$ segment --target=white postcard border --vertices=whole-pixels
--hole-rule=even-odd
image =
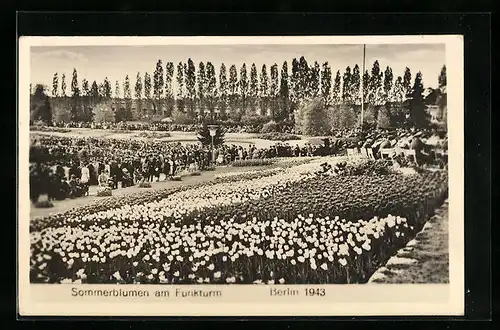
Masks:
[[[454,35],[420,36],[326,36],[292,37],[54,37],[20,37],[19,42],[19,98],[18,123],[19,127],[18,222],[18,311],[21,316],[47,315],[74,316],[279,316],[323,316],[424,315],[464,315],[464,174],[463,37]],[[448,104],[449,166],[449,229],[450,283],[445,285],[425,284],[402,285],[376,284],[365,284],[365,294],[355,285],[310,285],[305,287],[325,288],[330,295],[329,299],[323,299],[302,297],[299,301],[281,298],[277,300],[261,292],[270,288],[265,286],[241,285],[220,286],[223,293],[222,300],[216,302],[211,299],[196,302],[171,299],[153,302],[147,298],[132,302],[123,299],[113,302],[107,298],[95,299],[71,298],[71,287],[86,288],[90,285],[29,284],[29,258],[30,254],[29,221],[30,206],[28,188],[29,114],[23,110],[29,108],[30,60],[30,47],[38,46],[75,45],[197,45],[248,44],[415,44],[446,43],[446,53]],[[390,292],[387,296],[414,297],[417,289],[421,300],[384,302],[384,292]],[[380,295],[380,301],[367,303],[367,292]],[[352,297],[353,301],[347,302],[330,297]],[[152,291],[165,286],[141,285]],[[108,289],[125,288],[129,286],[105,285]],[[237,296],[236,301],[225,301],[225,297]],[[191,286],[200,289],[206,285]],[[430,299],[437,295],[437,300]]]

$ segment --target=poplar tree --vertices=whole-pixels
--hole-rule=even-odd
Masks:
[[[446,87],[447,83],[446,66],[443,66],[440,73],[439,78],[438,76],[439,96],[437,101],[437,105],[439,106],[440,113],[439,116],[442,121],[446,123],[447,117],[447,89]]]
[[[155,114],[159,114],[162,110],[161,100],[163,96],[164,80],[164,72],[162,62],[160,58],[157,62],[153,77],[153,91],[154,97],[156,100]]]
[[[438,79],[438,85],[440,89],[442,89],[446,88],[447,82],[446,65],[444,65],[441,70]],[[443,93],[443,90],[442,91]]]
[[[88,97],[90,96],[90,92],[89,83],[87,79],[83,79],[82,82],[82,86],[83,96]]]
[[[59,93],[58,92],[59,85],[58,78],[58,74],[56,71],[53,76],[52,91],[52,95],[53,97],[57,97]],[[31,87],[30,90],[31,92]]]
[[[151,104],[151,88],[152,90],[151,79],[150,75],[147,71],[144,76],[144,97],[145,97],[148,110],[148,115]]]
[[[299,62],[295,57],[292,61],[291,71],[291,75],[290,75],[288,84],[290,101],[294,104],[298,104],[302,97],[301,82],[301,78]]]
[[[195,66],[193,61],[189,58],[186,66],[185,67],[185,82],[187,98],[187,114],[190,119],[194,118],[196,110],[196,87]]]
[[[80,90],[78,84],[78,79],[77,70],[74,68],[72,76],[71,89],[72,94],[71,95],[72,100],[71,105],[71,120],[74,121],[79,121],[83,118],[81,118],[80,99]]]
[[[179,62],[177,66],[176,79],[177,87],[176,104],[176,108],[178,112],[183,113],[185,112],[185,92],[184,71],[184,66],[182,62]]]
[[[396,126],[400,126],[404,123],[405,119],[405,114],[403,110],[403,104],[406,99],[403,84],[403,80],[401,76],[398,76],[394,84],[392,89],[390,103],[391,101],[391,125]]]
[[[116,80],[115,85],[115,91],[114,96],[116,100],[119,100],[121,97],[120,89],[120,85],[118,80]]]
[[[237,69],[235,65],[231,65],[229,72],[228,93],[229,101],[230,117],[234,118],[238,118],[239,117],[238,110],[238,101],[239,97],[238,92],[238,84]]]
[[[369,87],[369,103],[373,104],[374,105],[379,105],[382,101],[380,98],[383,86],[382,81],[382,77],[383,75],[380,69],[380,66],[378,60],[376,60],[373,65],[371,72]]]
[[[385,95],[386,95],[386,101],[390,103],[393,98],[393,94],[392,96],[393,90],[393,80],[394,78],[392,70],[388,65],[384,73],[384,83],[383,83]]]
[[[368,70],[365,70],[364,74],[363,75],[363,96],[364,104],[368,104],[369,102],[370,81],[370,74]]]
[[[270,85],[269,92],[270,102],[270,106],[271,118],[275,119],[275,115],[279,112],[279,104],[278,100],[279,94],[279,77],[278,66],[276,63],[271,66],[270,73]]]
[[[66,97],[67,95],[67,88],[65,75],[63,72],[61,79],[61,95],[62,97]]]
[[[403,88],[405,99],[408,99],[410,96],[411,91],[412,77],[410,69],[407,67],[405,68],[403,79]]]
[[[248,79],[246,65],[244,62],[240,70],[240,78],[239,82],[240,96],[239,94],[240,100],[240,115],[243,115],[247,113],[248,101]]]
[[[142,95],[143,89],[142,78],[139,71],[138,73],[137,71],[135,87],[134,89],[135,93],[136,109],[136,113],[138,117],[142,116],[143,112],[142,103]]]
[[[356,64],[353,69],[352,74],[350,80],[350,87],[351,103],[356,105],[360,105],[361,103],[360,86],[360,78],[361,80],[359,66]]]
[[[325,106],[328,107],[331,103],[331,96],[332,78],[332,74],[331,69],[327,61],[322,65],[321,78],[321,95],[323,99]]]
[[[211,62],[207,62],[206,67],[206,101],[207,109],[209,112],[212,122],[215,118],[216,99],[217,93],[217,82],[215,68]]]
[[[309,86],[309,97],[311,98],[315,98],[319,96],[320,94],[320,67],[319,62],[315,61],[313,66],[310,71],[310,72],[311,73],[306,76],[309,77],[309,81],[307,85]]]
[[[166,116],[169,117],[172,115],[174,108],[175,101],[173,91],[173,84],[174,68],[174,64],[171,62],[167,62],[165,66],[165,87],[166,109]]]
[[[82,120],[87,121],[91,121],[92,119],[92,105],[90,97],[90,90],[89,83],[87,79],[83,79],[82,82],[82,109],[83,111],[82,116],[83,116]]]
[[[413,88],[411,90],[410,94],[409,107],[410,119],[413,124],[418,128],[425,128],[428,124],[428,118],[429,116],[426,110],[423,93],[424,89],[421,72],[418,72],[415,77]]]
[[[116,108],[115,111],[115,122],[120,122],[124,120],[125,118],[125,109],[122,108],[121,96],[120,89],[120,85],[118,80],[116,80],[115,85],[115,93],[114,95]]]
[[[98,91],[99,99],[104,99],[105,97],[105,86],[104,82],[98,84]]]
[[[203,121],[205,115],[205,108],[206,104],[205,95],[205,90],[207,85],[206,78],[205,66],[203,62],[199,63],[197,78],[197,87],[198,111],[199,115]]]
[[[258,76],[256,67],[255,63],[252,63],[250,73],[250,79],[248,95],[250,112],[251,115],[255,115],[257,113],[256,108],[257,108],[258,86]]]
[[[267,72],[267,68],[265,64],[263,64],[262,67],[260,75],[259,97],[260,102],[259,106],[260,110],[260,115],[262,116],[266,116],[268,112],[269,104],[269,81]]]
[[[96,81],[94,80],[91,86],[90,95],[91,102],[94,106],[98,101],[100,101],[101,96],[99,92],[99,88]]]
[[[341,104],[343,99],[342,88],[342,82],[340,70],[337,70],[333,88],[332,91],[332,102],[337,105]]]
[[[342,100],[344,104],[352,104],[352,100],[350,92],[351,92],[351,77],[352,75],[350,66],[347,66],[343,77],[342,96]]]
[[[102,96],[106,99],[108,100],[112,98],[112,90],[111,83],[108,79],[106,76],[102,86]]]
[[[303,101],[311,99],[312,94],[311,91],[311,74],[309,66],[304,56],[299,59],[299,103],[303,102]]]
[[[222,63],[219,72],[219,80],[218,101],[219,115],[222,120],[225,120],[227,116],[228,98],[229,91],[228,90],[227,70],[224,63]]]
[[[124,81],[123,88],[123,94],[126,108],[125,109],[124,119],[127,120],[132,120],[132,100],[131,95],[130,80],[128,74],[127,74]]]
[[[392,95],[392,102],[394,102],[400,105],[402,104],[405,99],[403,83],[403,80],[401,76],[398,76],[394,84]]]
[[[290,96],[288,76],[288,66],[286,61],[284,61],[281,71],[280,87],[279,94],[279,111],[277,115],[276,113],[277,120],[281,120],[288,119],[290,115]]]

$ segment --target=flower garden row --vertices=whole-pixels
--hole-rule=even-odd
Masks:
[[[91,214],[112,209],[121,207],[125,205],[137,205],[160,200],[166,198],[170,195],[179,192],[199,187],[206,187],[217,184],[247,180],[274,175],[291,167],[311,162],[314,159],[308,158],[285,158],[279,159],[272,165],[268,166],[268,169],[262,170],[234,172],[228,172],[215,175],[215,179],[211,181],[200,182],[193,184],[189,183],[185,185],[153,190],[145,190],[127,195],[123,196],[112,196],[95,199],[83,206],[76,207],[67,211],[43,217],[38,217],[31,220],[30,225],[30,232],[39,231],[47,227],[54,226],[62,226],[65,220],[77,217],[86,214]]]
[[[166,198],[136,205],[125,205],[90,214],[64,217],[41,230],[31,232],[31,282],[147,283],[362,283],[399,248],[415,235],[428,215],[441,204],[447,194],[447,174],[443,172],[424,173],[408,176],[395,174],[319,177],[313,173],[325,158],[268,175],[242,178],[233,181],[212,183],[170,193]]]

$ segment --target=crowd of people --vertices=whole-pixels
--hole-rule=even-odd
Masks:
[[[119,123],[111,122],[53,122],[48,126],[60,128],[75,128],[98,129],[118,130],[125,131],[170,131],[195,132],[199,129],[199,125],[195,124],[180,124],[168,122],[151,122],[147,123],[135,122],[117,122]],[[241,125],[230,123],[224,123],[224,127],[227,133],[261,133],[261,125]],[[284,127],[283,133],[295,133],[294,127]]]
[[[353,148],[358,150],[367,149],[371,151],[374,158],[382,158],[382,150],[392,150],[392,158],[404,158],[404,150],[410,150],[414,152],[414,160],[417,165],[432,164],[443,166],[447,163],[447,132],[434,130],[397,129],[395,130],[374,130],[370,132],[358,132],[359,138],[352,141],[346,148]]]
[[[376,130],[364,131],[354,129],[333,131],[331,137],[318,140],[314,143],[296,144],[278,142],[266,148],[259,148],[253,144],[243,145],[225,144],[213,148],[205,147],[198,143],[183,144],[179,142],[168,143],[156,140],[146,140],[82,137],[59,137],[48,135],[32,135],[30,182],[32,200],[36,201],[39,195],[45,192],[52,199],[75,198],[89,193],[89,186],[95,185],[110,187],[114,189],[136,185],[141,182],[172,178],[180,171],[200,171],[212,166],[232,164],[235,160],[262,159],[281,157],[320,156],[344,154],[346,149],[371,149],[375,158],[382,158],[381,150],[393,148],[415,150],[415,163],[420,164],[431,163],[436,159],[435,150],[446,150],[447,140],[446,133],[428,130],[420,131],[399,129],[395,130]]]

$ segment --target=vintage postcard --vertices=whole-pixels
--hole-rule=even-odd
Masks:
[[[425,36],[203,37],[20,37],[19,45],[18,306],[20,316],[343,316],[464,315],[464,223],[463,40],[461,36]]]

